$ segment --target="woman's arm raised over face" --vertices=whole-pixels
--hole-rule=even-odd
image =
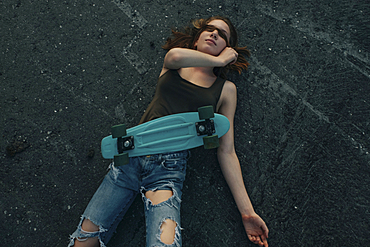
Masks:
[[[183,48],[174,48],[168,51],[165,57],[164,62],[164,68],[169,69],[176,69],[190,67],[223,67],[230,63],[236,61],[237,57],[237,52],[233,49],[227,46],[221,53],[216,56],[212,55],[206,53],[191,49]]]

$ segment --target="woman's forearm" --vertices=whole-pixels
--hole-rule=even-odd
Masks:
[[[167,52],[164,62],[164,67],[170,69],[176,69],[190,67],[223,67],[225,62],[222,62],[221,58],[191,49],[183,48],[174,48]]]
[[[239,210],[242,215],[250,215],[254,213],[254,210],[245,187],[243,179],[239,161],[235,153],[222,153],[222,151],[218,151],[218,158],[222,172],[229,187]]]

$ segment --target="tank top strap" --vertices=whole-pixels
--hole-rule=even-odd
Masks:
[[[222,90],[226,81],[227,80],[220,77],[217,77],[217,78],[214,83],[211,87],[210,90],[211,88],[212,93],[216,99],[216,105],[217,103],[218,102],[221,95]]]

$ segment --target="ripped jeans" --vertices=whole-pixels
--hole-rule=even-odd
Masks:
[[[159,246],[182,246],[181,236],[180,209],[183,183],[185,179],[186,169],[186,163],[189,155],[189,151],[181,151],[173,153],[130,158],[130,164],[116,167],[111,163],[109,171],[98,189],[95,193],[84,212],[76,231],[70,236],[71,240],[68,246],[73,246],[75,240],[82,241],[87,238],[94,237],[98,237],[101,247],[106,246],[117,226],[140,191],[145,205],[146,231],[146,246],[150,247]],[[172,245],[167,245],[162,242],[160,236],[162,223],[168,219],[175,221],[177,224],[175,231],[175,238]],[[172,190],[174,195],[167,200],[155,205],[145,196],[145,191],[155,191],[157,190]],[[100,228],[99,232],[84,232],[81,226],[84,219],[88,219]]]

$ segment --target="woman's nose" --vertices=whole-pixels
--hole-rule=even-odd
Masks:
[[[217,39],[218,37],[218,32],[219,31],[215,30],[211,33],[211,37],[212,36]]]

